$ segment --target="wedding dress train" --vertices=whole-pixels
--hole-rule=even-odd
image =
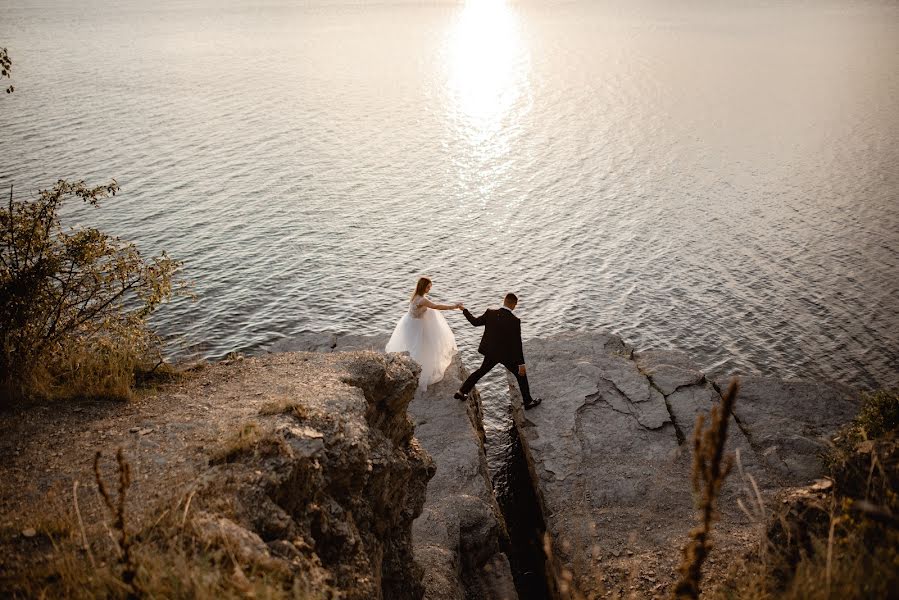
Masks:
[[[409,310],[398,322],[386,347],[386,352],[409,352],[410,356],[422,367],[419,382],[419,390],[425,390],[428,386],[441,380],[457,349],[454,335],[441,311],[430,309],[426,306],[424,297],[416,296],[410,303]]]

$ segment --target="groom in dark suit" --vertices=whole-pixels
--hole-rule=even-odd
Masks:
[[[529,409],[538,405],[543,400],[531,398],[522,347],[520,320],[513,313],[518,300],[515,294],[510,293],[505,296],[502,309],[488,309],[482,316],[475,318],[467,309],[463,309],[463,314],[474,327],[484,326],[485,330],[478,350],[484,357],[482,365],[468,377],[454,397],[464,401],[477,382],[499,363],[505,366],[517,379],[522,396],[524,408]]]

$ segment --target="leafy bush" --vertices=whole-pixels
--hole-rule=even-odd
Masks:
[[[864,396],[862,406],[859,413],[852,423],[848,432],[849,436],[854,441],[860,442],[866,439],[874,439],[882,437],[887,433],[899,428],[899,390],[880,390]]]
[[[869,440],[880,438],[892,431],[899,429],[899,390],[883,390],[862,394],[862,403],[858,413],[852,421],[842,428],[838,435],[834,439],[834,445],[823,457],[829,469],[834,470],[853,453],[860,443]]]
[[[41,191],[36,201],[15,201],[11,189],[8,206],[0,209],[0,384],[7,397],[45,396],[62,397],[79,395],[128,397],[135,371],[160,361],[160,341],[147,326],[146,318],[171,295],[179,263],[164,255],[144,260],[135,246],[90,227],[62,228],[58,212],[64,203],[75,198],[94,206],[119,190],[115,181],[97,188],[61,180],[52,189]]]

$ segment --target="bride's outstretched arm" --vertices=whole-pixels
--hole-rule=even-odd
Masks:
[[[462,308],[461,303],[451,305],[445,304],[438,304],[434,303],[427,299],[423,299],[422,303],[429,308],[437,310],[453,310],[457,309]]]

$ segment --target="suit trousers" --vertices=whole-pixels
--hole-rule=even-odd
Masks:
[[[479,380],[496,366],[501,361],[485,356],[481,366],[468,377],[459,390],[464,394],[468,394],[474,387]],[[516,378],[519,386],[524,404],[530,404],[532,401],[527,376],[519,374],[517,365],[502,363]]]

